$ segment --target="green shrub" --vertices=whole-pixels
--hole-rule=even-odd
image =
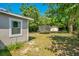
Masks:
[[[18,43],[10,45],[8,47],[9,50],[13,50],[18,49],[22,47],[24,43]]]
[[[38,28],[37,24],[30,24],[29,27],[29,31],[32,32],[37,32]]]
[[[3,49],[1,50],[0,51],[0,56],[11,56],[11,54],[9,50],[7,49]]]

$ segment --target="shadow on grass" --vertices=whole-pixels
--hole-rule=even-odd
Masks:
[[[0,56],[11,56],[11,54],[9,50],[5,44],[0,40]]]
[[[62,55],[66,56],[64,55],[75,56],[79,56],[79,38],[75,37],[71,37],[57,36],[52,37],[54,36],[49,37],[52,39],[52,46],[49,48],[48,49],[54,52],[57,52],[56,55],[62,56],[60,55],[64,56]],[[59,51],[61,52],[58,52]]]
[[[29,41],[30,41],[36,38],[32,36],[29,36]]]

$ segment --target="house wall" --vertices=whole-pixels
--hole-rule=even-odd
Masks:
[[[9,37],[9,19],[12,19],[10,18],[14,19],[18,19],[19,21],[19,18],[14,17],[2,14],[0,14],[0,48],[2,48],[7,45],[16,43],[17,42],[28,41],[28,20],[23,20],[23,24],[22,22],[23,26],[22,31],[22,35],[20,36],[13,37]],[[22,20],[21,18],[20,20]],[[3,47],[3,45],[4,45],[4,46]]]

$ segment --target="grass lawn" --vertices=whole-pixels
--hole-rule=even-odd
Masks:
[[[24,45],[20,47],[22,48],[15,49],[10,51],[11,55],[27,56],[62,56],[60,55],[64,56],[69,55],[71,56],[75,55],[79,55],[79,39],[74,37],[72,34],[66,33],[52,33],[46,34],[34,33],[30,33],[30,41],[23,44]]]

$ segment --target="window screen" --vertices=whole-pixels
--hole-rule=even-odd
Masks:
[[[17,21],[12,21],[12,34],[20,34],[21,32],[21,22]]]

